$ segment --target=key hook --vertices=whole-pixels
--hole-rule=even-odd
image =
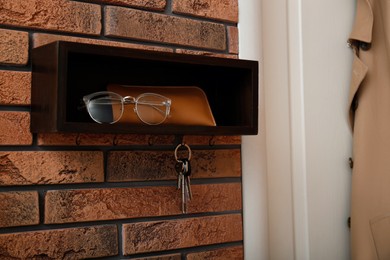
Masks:
[[[179,148],[182,146],[185,146],[187,148],[188,152],[188,158],[186,159],[191,160],[192,153],[191,149],[187,144],[183,143],[181,144],[180,144],[176,146],[174,154],[175,156],[176,161],[179,162],[177,153]]]

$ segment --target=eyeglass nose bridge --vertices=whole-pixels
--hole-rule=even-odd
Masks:
[[[135,97],[131,96],[126,96],[122,98],[123,102],[124,105],[129,104],[135,104],[136,102],[136,101]]]

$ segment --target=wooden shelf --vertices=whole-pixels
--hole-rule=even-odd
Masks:
[[[139,50],[59,41],[32,49],[32,100],[31,129],[32,133],[45,132],[121,133],[155,134],[216,135],[253,135],[258,133],[258,61],[240,60]],[[153,126],[145,125],[117,124],[108,125],[95,123],[89,116],[87,112],[79,109],[80,103],[83,96],[96,91],[104,91],[109,83],[142,86],[199,86],[206,94],[217,125],[213,127],[199,126],[164,125]]]

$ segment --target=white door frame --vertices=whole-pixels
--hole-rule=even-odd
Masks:
[[[348,230],[345,224],[348,213],[350,174],[347,164],[351,143],[347,122],[346,106],[350,73],[351,55],[345,44],[353,19],[355,0],[340,1],[336,0],[239,0],[240,58],[260,60],[260,80],[259,135],[243,137],[242,153],[243,168],[244,222],[245,259],[294,259],[298,260],[313,259],[326,259],[326,252],[334,251],[332,259],[348,259]],[[315,127],[312,112],[314,108],[317,117],[332,118],[327,126],[334,131],[326,131],[322,128]],[[322,97],[329,98],[333,104],[328,108],[316,108],[315,103],[323,103]],[[337,144],[327,144],[335,139]],[[318,67],[320,59],[324,67]],[[324,82],[314,82],[318,78]]]

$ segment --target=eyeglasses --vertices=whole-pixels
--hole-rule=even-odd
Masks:
[[[97,92],[84,96],[83,99],[90,117],[96,122],[101,124],[105,123],[112,124],[117,122],[121,119],[124,109],[124,105],[134,104],[134,111],[142,122],[149,125],[157,125],[163,123],[170,113],[171,99],[155,93],[146,93],[142,94],[137,97],[127,96],[123,97],[117,93],[106,91]]]

